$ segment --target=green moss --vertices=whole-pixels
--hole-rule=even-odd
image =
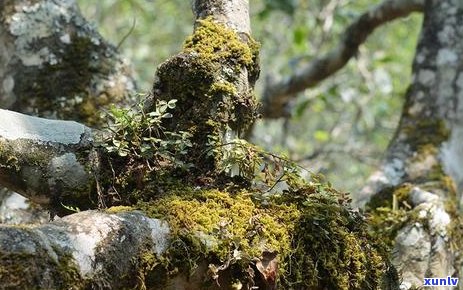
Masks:
[[[331,188],[327,188],[328,192],[322,193],[316,192],[311,194],[303,200],[298,201],[301,217],[296,221],[295,234],[292,245],[294,251],[288,260],[288,269],[296,269],[283,275],[286,281],[283,285],[292,289],[378,289],[386,272],[386,264],[385,253],[381,243],[370,235],[366,224],[361,215],[350,210],[343,201],[339,200],[339,195]]]
[[[238,65],[239,70],[241,66],[250,67],[254,66],[256,50],[258,48],[258,44],[250,38],[249,41],[250,44],[245,43],[237,33],[223,25],[216,22],[211,18],[200,20],[198,20],[198,26],[194,34],[187,39],[184,45],[184,51],[188,53],[194,52],[202,55],[202,57],[210,62],[229,62],[234,65]]]
[[[434,150],[433,147],[440,146],[440,144],[448,139],[450,132],[446,125],[444,120],[432,118],[425,119],[421,119],[417,120],[411,120],[407,119],[402,126],[403,131],[406,135],[407,140],[409,140],[408,144],[410,144],[414,147],[410,148],[415,151],[428,152],[431,150]]]
[[[412,188],[412,184],[407,182],[394,187],[388,187],[384,188],[372,197],[366,206],[367,210],[373,210],[377,208],[388,208],[396,210],[406,208],[410,208],[409,203],[409,194]]]
[[[403,209],[394,210],[389,207],[378,207],[373,210],[369,212],[368,218],[368,222],[370,226],[371,234],[378,238],[382,240],[389,250],[392,250],[394,243],[396,237],[398,232],[405,224],[409,219],[411,215],[408,214],[407,210]]]
[[[204,171],[213,170],[215,161],[211,156],[204,156],[203,151],[208,146],[211,136],[221,142],[226,131],[233,130],[239,134],[243,132],[257,117],[257,101],[251,91],[243,88],[240,78],[243,72],[247,72],[251,87],[257,78],[258,70],[258,54],[259,46],[253,39],[246,35],[242,36],[233,30],[210,18],[199,20],[195,32],[185,42],[183,51],[162,64],[157,71],[158,80],[155,84],[153,91],[157,99],[165,100],[178,99],[177,106],[173,113],[174,117],[163,124],[168,130],[175,132],[182,131],[189,132],[192,136],[193,147],[188,155],[191,162]]]
[[[387,268],[381,243],[371,236],[361,215],[349,209],[345,195],[318,181],[308,184],[301,179],[294,167],[279,164],[274,167],[292,167],[282,172],[291,189],[279,195],[264,197],[261,192],[251,190],[249,180],[239,181],[229,178],[222,182],[220,173],[214,173],[220,163],[217,159],[223,158],[223,144],[230,141],[230,137],[223,137],[232,130],[240,133],[256,116],[256,101],[251,91],[243,91],[240,75],[247,70],[251,86],[258,73],[257,58],[258,46],[248,35],[240,35],[212,19],[200,20],[194,34],[186,41],[183,51],[160,66],[153,92],[155,101],[178,99],[172,118],[163,120],[164,133],[185,131],[191,134],[192,147],[188,148],[187,161],[195,166],[186,174],[173,171],[153,170],[138,177],[133,170],[119,170],[133,165],[133,169],[138,169],[136,160],[125,160],[121,166],[113,164],[116,169],[116,184],[124,184],[125,200],[151,217],[164,219],[169,223],[172,233],[170,244],[162,257],[156,257],[149,251],[142,253],[136,262],[140,270],[138,275],[146,287],[152,282],[144,283],[157,273],[164,273],[169,277],[184,273],[197,274],[206,261],[210,264],[205,283],[213,284],[226,274],[231,276],[221,286],[227,289],[239,284],[248,285],[250,280],[254,280],[260,286],[258,270],[256,264],[270,254],[276,256],[278,267],[273,273],[282,289],[377,289]],[[245,157],[261,154],[244,146]],[[137,182],[129,178],[142,180],[142,187],[137,187]],[[177,182],[169,182],[168,178],[177,179]],[[234,190],[221,190],[228,187]]]
[[[51,258],[47,252],[40,251],[33,253],[20,253],[0,252],[0,279],[3,289],[41,289],[44,287],[48,287],[64,289],[85,289],[86,281],[81,277],[72,257],[72,256],[65,254],[58,250],[54,249],[58,256],[58,261]],[[28,288],[35,284],[35,288]],[[45,277],[49,280],[44,280]]]
[[[200,250],[205,254],[213,253],[222,261],[226,261],[233,247],[244,252],[253,257],[259,257],[264,250],[271,251],[284,252],[285,245],[289,244],[288,233],[291,229],[284,223],[290,221],[289,217],[275,218],[274,213],[278,211],[291,212],[295,215],[291,218],[297,218],[298,212],[294,207],[284,205],[267,209],[260,209],[246,192],[231,194],[215,190],[198,190],[184,189],[176,194],[170,194],[151,203],[146,204],[140,203],[139,207],[153,217],[161,217],[167,219],[174,234],[181,236],[185,231],[196,236],[187,238],[200,245],[202,238],[209,246]],[[245,237],[253,231],[255,236]]]
[[[138,282],[137,289],[151,289],[158,288],[167,283],[168,276],[165,270],[159,265],[160,261],[152,251],[146,251],[139,256],[137,263],[138,273],[137,277]]]
[[[105,212],[112,214],[123,212],[129,212],[133,210],[133,207],[129,206],[112,206],[112,207],[105,209]]]
[[[163,264],[168,273],[188,272],[193,273],[200,262],[205,259],[213,262],[211,269],[233,269],[231,282],[241,278],[241,283],[245,284],[249,274],[248,267],[263,257],[264,252],[276,253],[278,258],[278,283],[285,289],[295,289],[315,287],[331,289],[375,289],[379,284],[385,271],[385,262],[380,249],[375,246],[366,230],[366,226],[361,216],[347,209],[334,191],[320,192],[313,188],[291,193],[262,202],[254,199],[252,193],[245,191],[232,194],[215,190],[196,190],[184,188],[151,202],[141,202],[137,207],[152,217],[166,219],[171,227],[173,236],[171,244],[165,256],[156,262]]]

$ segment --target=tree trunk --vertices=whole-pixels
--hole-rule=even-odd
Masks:
[[[392,237],[395,241],[393,261],[399,272],[402,273],[404,290],[414,286],[422,286],[424,277],[437,277],[458,276],[461,272],[461,220],[459,216],[463,185],[462,133],[463,109],[463,44],[461,40],[463,36],[463,9],[459,0],[426,1],[424,22],[413,66],[413,81],[407,93],[401,119],[394,138],[390,144],[381,170],[374,174],[362,192],[360,206],[370,199],[369,207],[385,206],[392,201],[393,212],[390,217],[402,213],[406,217],[395,216],[399,227]]]
[[[74,0],[65,1],[57,0],[29,1],[4,0],[0,6],[0,84],[0,107],[50,118],[69,119],[85,122],[90,125],[103,124],[99,117],[98,109],[112,104],[127,103],[135,89],[135,84],[129,68],[113,46],[105,41],[82,16]]]

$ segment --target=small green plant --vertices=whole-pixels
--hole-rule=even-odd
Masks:
[[[187,154],[188,148],[192,147],[191,139],[191,134],[183,131],[175,132],[170,132],[165,130],[162,125],[164,120],[175,117],[168,111],[175,108],[177,100],[172,100],[168,101],[157,101],[154,112],[144,112],[144,103],[142,102],[131,108],[119,108],[114,106],[110,108],[108,114],[113,123],[107,128],[113,133],[109,139],[105,142],[104,146],[108,152],[117,154],[122,157],[130,157],[136,159],[143,159],[156,164],[160,162],[169,162],[178,167],[188,167],[189,165],[182,162],[180,157]]]
[[[229,174],[233,176],[238,175],[252,181],[253,186],[261,192],[270,192],[277,186],[281,186],[284,188],[295,190],[302,187],[305,183],[303,176],[302,171],[307,171],[308,175],[312,180],[315,175],[311,172],[285,157],[274,154],[266,151],[261,148],[242,139],[236,138],[226,143],[221,143],[218,137],[209,136],[208,148],[206,152],[208,156],[218,156],[220,153],[222,157],[218,159],[217,170]]]

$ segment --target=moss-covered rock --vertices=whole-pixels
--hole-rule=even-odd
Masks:
[[[87,285],[85,280],[81,276],[77,266],[75,265],[74,258],[69,254],[64,253],[57,248],[49,249],[55,255],[53,255],[32,242],[28,245],[21,244],[8,247],[12,251],[6,251],[3,249],[0,253],[0,280],[2,289],[84,289]],[[9,231],[16,231],[16,238],[20,240],[28,236],[33,237],[36,233],[25,226],[18,226],[15,228],[10,228]],[[30,237],[30,242],[36,240]]]

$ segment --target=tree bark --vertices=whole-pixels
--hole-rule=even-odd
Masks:
[[[96,181],[92,173],[98,172],[99,161],[93,144],[97,135],[96,131],[73,121],[65,121],[49,120],[0,109],[0,183],[30,199],[37,204],[57,206],[61,204],[76,206],[89,204],[88,199]]]
[[[68,216],[52,223],[28,228],[13,226],[0,226],[0,278],[2,282],[1,289],[125,289],[137,287],[142,289],[144,275],[148,275],[150,270],[143,268],[151,255],[160,255],[166,250],[170,235],[169,227],[165,222],[155,219],[150,219],[137,212],[124,212],[113,214],[94,211],[87,211]],[[184,289],[182,288],[168,287],[164,289]],[[156,287],[156,283],[147,287]]]
[[[377,187],[366,198],[388,185],[394,189],[387,198],[396,194],[396,189],[406,189],[407,202],[401,200],[400,207],[410,205],[409,215],[419,217],[408,221],[396,234],[393,261],[403,276],[403,286],[407,289],[420,283],[426,275],[442,277],[456,274],[460,267],[458,254],[451,243],[455,239],[452,223],[457,214],[453,203],[461,199],[448,176],[461,184],[461,174],[456,153],[461,151],[459,99],[463,94],[460,75],[463,44],[457,42],[463,36],[462,7],[457,0],[430,0],[426,2],[424,28],[414,65],[415,79],[408,93],[403,115],[396,136],[390,146]],[[0,226],[0,277],[8,287],[31,288],[103,288],[201,289],[206,272],[217,270],[209,265],[210,260],[199,261],[195,273],[166,273],[167,268],[158,266],[173,234],[167,224],[124,207],[113,209],[116,213],[89,211],[75,214],[46,225],[29,227]],[[258,75],[257,58],[249,32],[249,19],[240,14],[249,9],[247,1],[194,1],[194,10],[199,19],[196,32],[186,44],[183,52],[168,60],[158,71],[152,98],[146,104],[146,108],[155,109],[155,100],[180,99],[175,113],[182,117],[165,124],[168,129],[191,131],[198,148],[207,146],[211,133],[219,138],[222,143],[230,138],[231,130],[239,134],[243,126],[254,118],[254,105],[250,91]],[[97,168],[93,152],[95,131],[75,122],[45,120],[0,110],[0,182],[42,203],[61,203],[65,206],[79,204],[95,186],[94,173]],[[360,261],[371,262],[366,255],[371,248],[368,243],[358,244],[359,236],[349,230],[360,224],[361,217],[340,206],[340,202],[321,209],[335,212],[335,218],[326,222],[332,227],[342,226],[339,236],[327,234],[329,243],[336,239],[337,250],[353,244]],[[268,252],[253,263],[263,280],[256,284],[263,289],[276,289],[276,253]],[[219,37],[221,33],[232,38],[234,48],[247,54],[247,58],[231,57],[228,51],[217,59],[206,52],[210,49],[208,41],[217,47],[230,40],[202,37]],[[303,230],[312,226],[318,229],[325,216],[313,221],[309,212],[302,212],[302,217],[294,222]],[[210,289],[220,288],[220,284],[242,289],[254,284],[235,283],[232,276],[223,275]],[[246,219],[246,232],[253,223],[252,236],[265,231],[265,225]],[[268,204],[260,208],[250,201],[258,216],[268,214]],[[193,151],[189,159],[201,168],[200,153]],[[293,266],[312,265],[303,255]],[[210,240],[201,235],[202,249],[211,245]],[[222,205],[229,210],[235,205],[229,200]],[[202,173],[215,169],[209,163]],[[238,248],[234,259],[241,259]],[[298,249],[312,246],[297,244]],[[366,267],[354,263],[351,267]],[[196,135],[198,128],[205,131]],[[303,194],[295,198],[308,198]],[[341,219],[348,214],[349,220]],[[322,274],[331,277],[334,273]],[[311,184],[309,188],[320,186]]]
[[[252,39],[251,35],[249,15],[249,2],[245,0],[227,0],[207,1],[198,0],[193,2],[193,11],[197,18],[193,35],[185,42],[183,51],[167,60],[158,68],[153,89],[153,94],[148,100],[145,107],[149,111],[153,110],[156,100],[178,100],[177,106],[173,112],[174,117],[164,124],[167,129],[176,132],[189,132],[192,136],[193,146],[186,161],[195,164],[196,168],[203,173],[215,171],[216,166],[230,148],[222,145],[229,143],[234,138],[243,134],[249,125],[253,123],[257,116],[257,102],[253,92],[254,85],[260,73],[258,58],[259,50],[259,44]],[[219,152],[211,158],[204,156],[204,149],[211,145],[211,140],[216,143]]]

